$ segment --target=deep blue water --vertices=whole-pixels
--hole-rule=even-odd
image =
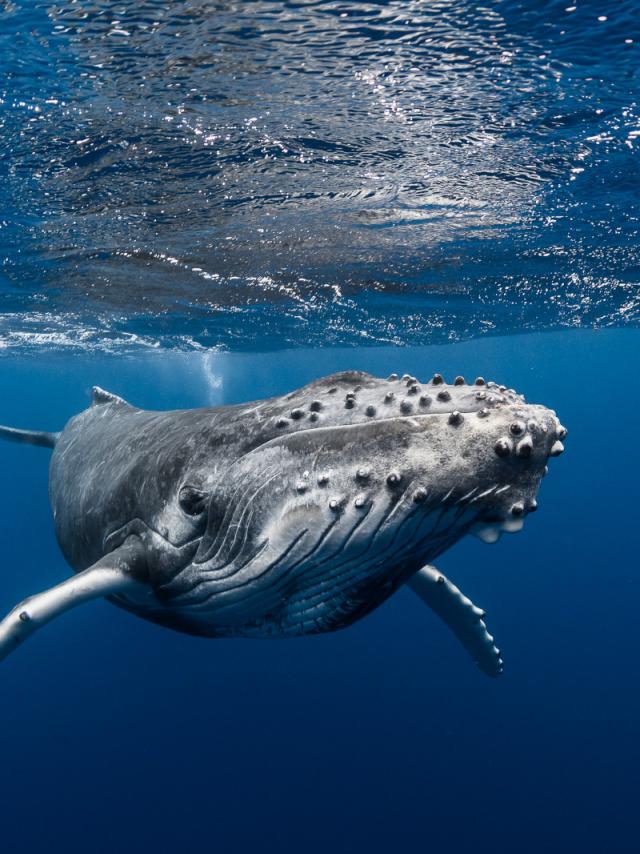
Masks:
[[[438,566],[484,609],[505,661],[505,674],[493,681],[478,671],[449,633],[411,592],[403,590],[355,627],[330,635],[277,642],[197,639],[161,629],[100,601],[53,622],[0,665],[0,848],[25,852],[410,852],[506,854],[636,852],[640,751],[637,422],[639,352],[639,28],[636,2],[327,2],[35,2],[16,0],[0,8],[0,425],[55,430],[86,405],[94,383],[149,409],[213,405],[279,394],[332,370],[486,375],[556,410],[570,434],[522,531],[490,547],[468,537],[440,558]],[[70,573],[55,541],[47,494],[48,450],[0,442],[0,605],[3,611]]]

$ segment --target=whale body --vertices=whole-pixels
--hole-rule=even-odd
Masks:
[[[327,632],[346,627],[373,610],[406,583],[448,624],[484,671],[497,676],[503,662],[485,626],[483,613],[432,565],[438,556],[469,532],[490,543],[522,527],[525,516],[537,508],[536,497],[549,457],[561,454],[566,431],[552,410],[526,402],[522,395],[479,377],[471,385],[459,376],[450,385],[437,373],[426,384],[409,375],[380,378],[354,370],[326,377],[280,397],[238,405],[163,412],[141,410],[114,394],[95,387],[91,406],[71,419],[59,434],[0,428],[0,437],[51,447],[50,497],[58,543],[76,576],[19,604],[0,625],[0,658],[41,625],[71,606],[101,596],[144,618],[180,631],[207,636],[283,637]]]

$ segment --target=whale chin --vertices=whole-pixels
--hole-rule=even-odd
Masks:
[[[497,542],[504,533],[516,533],[523,529],[524,523],[524,519],[519,518],[515,519],[506,519],[500,522],[495,522],[489,523],[485,522],[477,523],[470,529],[469,533],[479,539],[486,544],[493,544]]]

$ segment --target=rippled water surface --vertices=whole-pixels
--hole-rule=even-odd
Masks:
[[[122,349],[130,344],[263,349],[304,344],[371,342],[418,343],[547,327],[638,324],[638,182],[640,32],[637,2],[575,2],[369,2],[86,2],[40,3],[5,0],[0,13],[0,144],[2,268],[0,274],[0,348],[32,348],[43,344]]]

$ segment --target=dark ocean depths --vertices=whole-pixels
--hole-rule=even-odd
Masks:
[[[158,628],[100,601],[58,618],[0,665],[0,849],[25,852],[434,852],[625,854],[638,851],[640,582],[637,538],[640,339],[640,167],[640,10],[636,1],[397,2],[38,2],[6,0],[0,11],[0,424],[55,431],[86,404],[95,383],[150,409],[212,405],[275,395],[334,370],[487,376],[555,409],[569,430],[566,450],[542,485],[539,511],[519,534],[490,547],[468,537],[440,558],[439,567],[483,608],[505,660],[505,674],[493,681],[477,670],[450,634],[411,592],[402,590],[376,612],[343,633],[281,642],[196,639]],[[1,610],[69,575],[54,538],[47,496],[48,450],[0,443]]]

